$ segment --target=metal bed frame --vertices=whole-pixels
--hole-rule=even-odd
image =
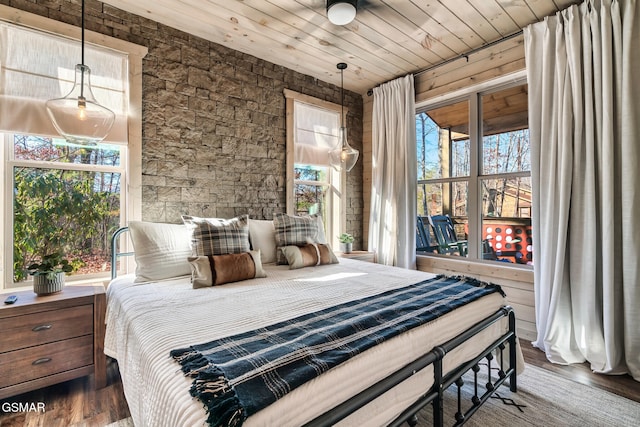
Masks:
[[[457,405],[453,426],[463,425],[479,409],[508,378],[511,392],[517,392],[516,365],[517,361],[515,314],[511,306],[503,306],[497,311],[450,340],[438,346],[376,383],[335,407],[307,423],[305,427],[331,426],[372,401],[426,367],[432,365],[434,370],[433,383],[424,394],[400,414],[389,426],[394,427],[399,426],[406,422],[410,426],[418,425],[417,413],[430,403],[433,409],[433,427],[441,427],[445,425],[444,414],[444,393],[454,382],[457,388]],[[443,372],[443,359],[447,354],[473,337],[505,317],[508,318],[508,331],[483,350],[480,354],[447,373]],[[128,227],[121,227],[111,237],[111,253],[112,281],[117,275],[116,263],[120,257],[131,256],[134,252],[118,252],[118,239],[124,232],[128,231]],[[474,392],[470,402],[463,403],[461,389],[464,384],[463,376],[469,371],[473,371],[473,384]],[[480,362],[486,358],[487,382],[482,387],[478,382],[478,373],[481,368]],[[494,382],[492,363],[495,351],[499,351],[497,377]],[[508,357],[505,359],[504,353],[508,343]],[[509,366],[505,368],[506,359]]]

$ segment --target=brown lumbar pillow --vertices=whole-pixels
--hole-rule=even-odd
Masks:
[[[302,246],[287,246],[280,248],[285,257],[291,269],[295,269],[312,266],[338,263],[338,260],[328,244],[323,244],[312,243]]]
[[[192,284],[194,288],[206,287],[213,286],[250,279],[258,277],[267,277],[262,267],[259,251],[251,251],[244,253],[190,257],[188,258],[192,271]]]

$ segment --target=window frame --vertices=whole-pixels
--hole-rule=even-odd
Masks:
[[[15,185],[14,176],[14,168],[24,168],[88,172],[97,172],[116,173],[120,174],[120,225],[125,224],[128,198],[128,186],[129,174],[126,166],[128,162],[128,151],[126,145],[118,144],[104,144],[120,147],[120,166],[82,164],[50,161],[16,159],[14,151],[14,138],[17,133],[0,132],[0,139],[4,139],[2,159],[5,170],[4,186],[2,190],[2,197],[5,208],[4,233],[8,236],[13,236],[13,190]],[[92,280],[104,278],[110,276],[110,272],[76,275],[70,275],[65,279],[69,282]],[[13,282],[13,256],[9,256],[3,259],[5,274],[5,283]],[[13,239],[4,239],[4,253],[13,255]],[[14,286],[31,284],[32,278],[21,282],[14,282]]]
[[[493,174],[484,174],[481,168],[483,164],[482,141],[482,116],[481,99],[483,95],[527,83],[526,69],[520,71],[452,92],[433,99],[416,103],[415,114],[459,102],[467,101],[469,110],[469,135],[470,151],[469,155],[471,160],[469,176],[458,176],[417,181],[417,186],[423,183],[430,184],[464,182],[468,182],[467,217],[468,231],[467,256],[447,257],[449,259],[487,263],[500,267],[512,267],[527,269],[532,269],[532,266],[520,264],[507,264],[496,261],[486,260],[482,258],[482,180],[524,177],[531,177],[531,172],[522,171]],[[419,253],[417,257],[442,257],[446,255]]]
[[[146,47],[91,31],[85,29],[85,42],[120,52],[128,56],[128,66],[127,83],[129,98],[129,106],[127,122],[127,142],[121,155],[121,165],[126,171],[126,186],[124,190],[127,194],[126,207],[121,210],[121,225],[125,224],[129,221],[142,219],[142,60],[149,51]],[[79,27],[0,4],[0,20],[37,31],[68,38],[80,43],[81,31]],[[26,286],[29,282],[13,283],[13,241],[7,237],[13,236],[13,221],[6,221],[6,216],[13,217],[13,196],[5,193],[5,184],[0,195],[0,214],[3,218],[3,227],[0,227],[0,261],[0,290]],[[7,167],[7,149],[3,148],[0,152],[0,159],[4,172],[3,177],[8,185],[13,186],[13,165]],[[86,277],[92,275],[69,276],[69,282],[97,282],[108,283],[110,276],[107,272],[96,277]],[[135,265],[132,259],[119,264],[119,271],[123,273],[132,271]],[[127,240],[122,243],[121,249],[128,252],[132,250],[131,243]],[[0,132],[6,134],[11,132]]]
[[[295,215],[295,185],[309,183],[307,181],[295,179],[294,145],[295,141],[295,102],[301,102],[317,108],[324,109],[343,114],[341,123],[345,123],[348,109],[338,104],[323,100],[287,89],[283,90],[286,101],[286,212],[290,215]],[[333,195],[327,206],[327,211],[331,212],[330,218],[322,218],[325,222],[327,242],[334,248],[338,247],[338,236],[346,230],[346,173],[343,169],[336,171],[329,165],[328,170],[328,186]]]

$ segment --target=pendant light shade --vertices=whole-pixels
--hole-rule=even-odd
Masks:
[[[330,162],[333,167],[337,169],[344,168],[348,173],[355,165],[359,156],[359,152],[348,144],[347,137],[347,130],[344,124],[344,100],[343,77],[343,70],[347,68],[347,63],[337,63],[337,68],[341,70],[341,105],[342,109],[341,118],[341,126],[339,132],[337,145],[329,152]]]
[[[65,97],[48,100],[45,105],[48,113],[56,130],[69,142],[85,145],[95,145],[106,137],[114,123],[115,119],[114,112],[98,103],[93,95],[90,84],[90,68],[84,64],[84,0],[82,0],[82,39],[81,43],[82,63],[75,66],[75,80],[73,88]]]

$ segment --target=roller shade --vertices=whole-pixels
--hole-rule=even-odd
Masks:
[[[340,121],[340,113],[307,104],[296,100],[294,109],[295,113],[294,123],[295,127],[294,162],[301,164],[307,164],[319,166],[325,166],[330,164],[328,152],[337,144]]]
[[[58,136],[45,109],[46,100],[65,96],[73,87],[76,65],[81,61],[81,45],[79,41],[21,27],[5,22],[0,22],[0,130],[20,133],[50,136]],[[91,84],[94,95],[98,102],[116,113],[116,120],[112,129],[104,141],[113,143],[126,144],[128,139],[127,134],[128,96],[128,58],[125,54],[93,45],[85,44],[85,63],[91,70]]]

